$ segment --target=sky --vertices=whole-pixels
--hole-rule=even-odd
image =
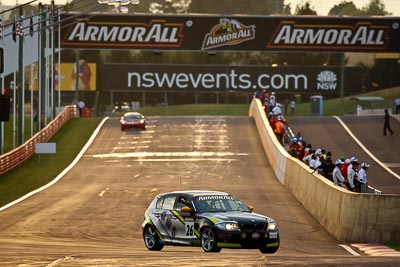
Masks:
[[[309,0],[313,9],[317,11],[318,15],[327,15],[329,11],[333,6],[338,4],[344,0]],[[381,2],[385,4],[386,10],[392,14],[392,16],[400,16],[400,0],[381,0]],[[7,5],[11,6],[17,4],[15,3],[21,4],[32,1],[30,0],[0,0],[4,4],[2,5]],[[299,4],[303,3],[307,0],[284,0],[284,4],[291,4],[293,14],[295,7]],[[365,7],[371,0],[346,0],[347,1],[351,1],[355,4],[357,8]],[[55,0],[55,4],[59,4],[60,5],[65,4],[68,0]],[[52,0],[40,0],[36,2],[41,2],[44,4],[49,4]]]

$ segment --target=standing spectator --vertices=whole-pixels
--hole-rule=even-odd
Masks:
[[[290,101],[290,105],[291,113],[293,116],[295,112],[295,103],[296,105],[295,100],[291,100],[293,101]]]
[[[275,123],[275,127],[274,131],[277,138],[281,145],[283,145],[283,136],[285,132],[285,126],[281,116],[278,116]]]
[[[358,171],[357,178],[360,184],[360,192],[363,193],[367,193],[368,185],[367,173],[366,172],[370,166],[368,163],[362,163],[361,166],[360,170]]]
[[[315,153],[314,154],[311,159],[310,164],[310,169],[311,167],[314,171],[315,172],[320,173],[320,168],[322,164],[320,159],[322,154],[322,153],[321,149],[316,149]]]
[[[396,98],[394,102],[396,106],[396,114],[400,114],[400,97],[399,97],[397,98]]]
[[[297,137],[293,137],[292,139],[292,143],[289,145],[288,149],[288,153],[293,157],[297,158],[299,157],[300,145],[299,145]]]
[[[85,104],[82,100],[80,101],[79,101],[77,105],[79,110],[79,116],[82,117],[82,113],[84,108],[85,108]]]
[[[329,150],[326,154],[325,160],[323,164],[323,175],[327,178],[332,181],[333,171],[335,167],[335,166],[332,159],[332,155],[330,151]]]
[[[276,104],[276,101],[275,92],[272,92],[270,96],[270,101],[269,101],[270,103],[269,108],[269,112],[273,112],[272,111]]]
[[[266,93],[264,97],[264,102],[263,104],[265,112],[267,117],[269,118],[269,111],[270,101],[270,97],[269,93]]]
[[[253,95],[253,99],[257,98],[258,99],[262,98],[261,97],[260,91],[258,90],[256,90]]]
[[[344,178],[345,178],[344,183],[346,187],[347,188],[351,187],[350,186],[348,182],[347,175],[348,166],[349,166],[351,162],[350,163],[350,159],[345,159],[343,165],[342,163],[341,172],[342,174]]]
[[[390,116],[388,112],[388,109],[385,109],[384,111],[385,113],[384,118],[383,135],[384,136],[386,136],[387,130],[391,133],[392,136],[394,133],[391,128],[390,125]]]
[[[333,181],[335,184],[344,188],[346,188],[345,184],[344,186],[344,181],[345,179],[341,172],[341,168],[344,162],[343,162],[339,159],[338,158],[335,162],[335,167],[333,171],[332,177]]]
[[[356,192],[358,191],[357,176],[358,161],[355,157],[351,157],[350,159],[350,163],[347,170],[347,179],[350,187],[349,188],[350,191]]]

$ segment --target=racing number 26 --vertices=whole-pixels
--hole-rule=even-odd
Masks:
[[[185,222],[185,236],[189,237],[193,237],[194,235],[194,222]]]

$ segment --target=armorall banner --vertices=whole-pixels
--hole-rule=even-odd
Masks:
[[[336,17],[290,16],[245,16],[201,15],[154,15],[132,14],[77,14],[67,13],[62,16],[62,31],[61,44],[63,48],[118,49],[159,50],[228,51],[310,51],[333,52],[400,52],[400,17]]]
[[[254,66],[233,66],[211,65],[162,65],[140,64],[105,64],[103,70],[99,77],[103,77],[101,90],[110,91],[130,91],[203,92],[254,92],[258,90],[274,91],[280,93],[321,94],[340,95],[341,67],[276,67]],[[360,68],[352,67],[345,67],[344,72],[344,87],[347,93],[359,93],[362,89],[362,72]],[[111,80],[105,77],[114,77]]]

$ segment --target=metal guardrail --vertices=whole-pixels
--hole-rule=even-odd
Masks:
[[[75,105],[71,105],[65,107],[62,112],[43,129],[28,140],[22,145],[0,156],[0,175],[5,173],[11,170],[26,161],[34,155],[35,151],[35,143],[43,143],[49,141],[65,123],[67,121],[71,118],[76,117],[77,114]]]

